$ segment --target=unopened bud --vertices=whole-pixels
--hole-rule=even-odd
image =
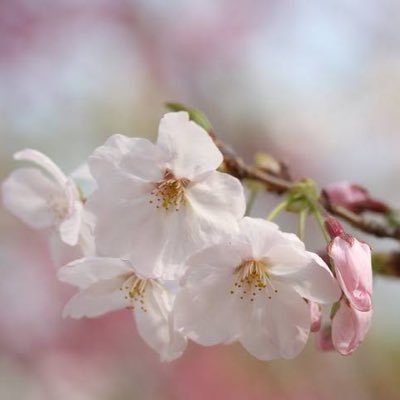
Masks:
[[[325,226],[331,238],[333,239],[344,234],[344,230],[340,222],[336,219],[332,217],[328,217],[325,221]]]
[[[368,245],[345,233],[334,236],[328,247],[328,254],[331,259],[335,269],[336,277],[347,299],[354,308],[360,311],[365,312],[372,309],[372,270],[371,251]],[[335,223],[330,224],[331,230],[337,232],[339,229]]]
[[[332,343],[337,352],[343,355],[350,355],[362,342],[365,338],[370,328],[372,316],[372,310],[365,312],[358,311],[349,304],[344,298],[340,303],[340,307],[333,318],[332,323]]]
[[[386,213],[389,211],[389,207],[384,203],[378,200],[371,198],[368,190],[361,186],[346,181],[342,181],[325,186],[322,191],[322,194],[328,202],[331,205],[343,207],[355,213],[360,213],[366,210],[381,213]]]

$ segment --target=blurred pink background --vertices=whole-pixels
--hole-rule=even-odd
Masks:
[[[0,181],[18,165],[12,159],[13,152],[29,146],[49,154],[67,173],[76,167],[113,132],[154,138],[165,101],[178,101],[204,110],[219,134],[250,162],[255,151],[267,151],[287,161],[296,177],[312,176],[322,185],[345,178],[368,186],[372,193],[400,207],[400,4],[394,0],[270,1],[97,0],[1,0],[0,11]],[[56,281],[46,235],[30,230],[0,207],[0,398],[9,400],[218,399],[400,399],[398,379],[400,372],[400,281],[378,278],[375,284],[375,313],[372,333],[353,357],[318,353],[312,336],[306,350],[294,361],[258,362],[238,346],[203,348],[192,344],[181,359],[166,365],[140,340],[130,315],[125,311],[94,320],[62,320],[61,310],[72,290]],[[272,196],[259,196],[253,215],[266,215],[276,201]],[[394,241],[379,241],[363,236],[376,249],[398,248]],[[318,249],[321,244],[310,227],[308,234],[310,248]],[[293,229],[291,217],[281,219],[284,228]]]

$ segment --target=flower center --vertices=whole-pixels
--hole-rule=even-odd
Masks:
[[[189,185],[190,181],[186,178],[176,178],[171,170],[167,169],[164,175],[164,180],[159,182],[155,183],[155,187],[150,194],[155,198],[150,200],[150,204],[155,202],[157,208],[163,208],[166,210],[173,208],[177,211],[179,211],[180,205],[185,203],[185,188]]]
[[[120,290],[126,292],[125,298],[130,304],[126,307],[129,309],[135,309],[135,306],[139,306],[143,312],[147,312],[147,309],[145,307],[145,293],[150,284],[150,279],[143,279],[139,278],[136,274],[132,274],[124,283]]]
[[[268,299],[272,299],[272,294],[278,292],[278,290],[274,288],[268,274],[268,261],[264,260],[244,260],[236,269],[235,272],[236,280],[230,292],[232,294],[238,293],[240,295],[240,299],[249,298],[252,303],[258,294],[262,295],[266,295]]]
[[[47,204],[53,215],[54,221],[57,224],[61,223],[67,216],[69,212],[69,206],[65,198],[57,196],[52,196],[47,200]]]

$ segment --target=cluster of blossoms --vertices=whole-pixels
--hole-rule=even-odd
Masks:
[[[333,347],[342,354],[349,354],[361,343],[370,325],[372,281],[371,258],[369,247],[346,234],[334,220],[327,220],[327,228],[333,238],[327,250],[334,267],[333,272],[318,254],[307,251],[303,242],[294,234],[282,232],[277,225],[269,221],[245,216],[246,202],[243,186],[237,178],[217,170],[223,162],[223,156],[207,132],[191,120],[186,112],[167,113],[160,121],[158,138],[155,144],[145,139],[113,135],[89,157],[88,166],[96,187],[93,193],[84,193],[72,176],[66,177],[53,162],[37,151],[25,150],[16,154],[15,159],[36,163],[39,168],[24,168],[14,171],[2,185],[4,204],[11,212],[33,228],[50,228],[65,244],[81,247],[83,257],[60,268],[57,275],[60,280],[80,289],[65,306],[64,315],[74,318],[95,317],[114,310],[131,309],[139,333],[146,343],[160,354],[161,360],[173,360],[184,352],[188,339],[206,346],[238,341],[254,356],[263,360],[295,357],[304,347],[311,331],[320,331],[321,348]],[[321,323],[322,307],[331,307],[331,323]]]

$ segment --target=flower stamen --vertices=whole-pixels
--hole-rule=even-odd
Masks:
[[[130,304],[126,308],[133,310],[135,309],[135,304],[139,306],[143,312],[147,312],[147,309],[145,307],[145,294],[146,290],[149,285],[149,280],[140,278],[136,275],[132,273],[120,289],[122,291],[126,291],[125,299],[129,300]]]
[[[69,207],[67,202],[64,198],[57,196],[52,196],[48,198],[47,203],[49,210],[52,212],[55,224],[61,223],[67,216],[69,213]]]
[[[240,299],[249,298],[252,303],[255,297],[260,293],[263,293],[267,295],[268,299],[271,299],[273,293],[277,293],[278,291],[273,285],[268,274],[268,262],[265,260],[255,260],[246,260],[236,268],[235,272],[236,278],[234,285],[231,289],[230,293],[233,294],[237,291],[241,294]]]
[[[172,207],[174,207],[176,211],[179,211],[180,205],[185,203],[185,188],[189,185],[190,181],[186,178],[176,178],[171,170],[167,169],[164,175],[164,180],[159,182],[155,183],[155,187],[151,193],[155,198],[156,204],[156,209],[161,207],[168,211]],[[150,200],[150,204],[154,202],[153,200]]]

